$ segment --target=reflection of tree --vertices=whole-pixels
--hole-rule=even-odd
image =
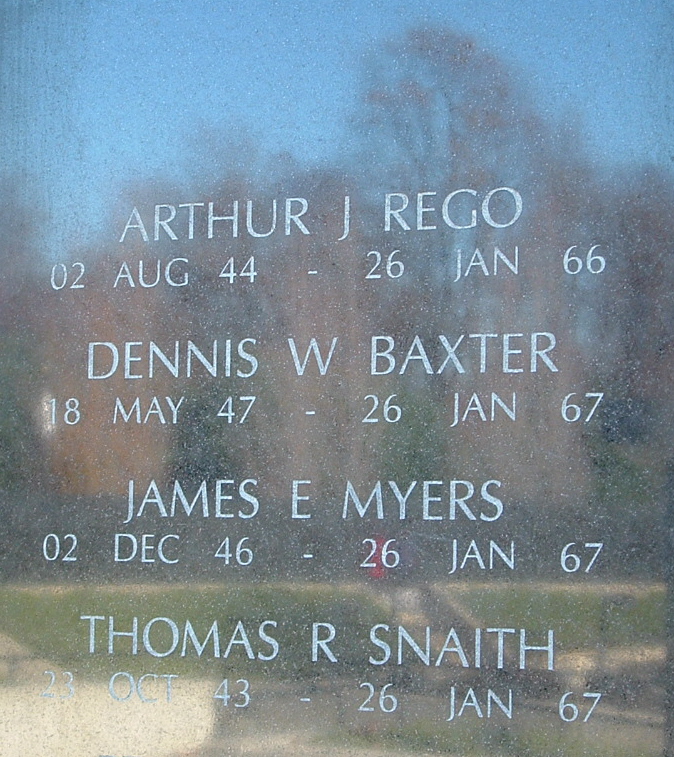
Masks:
[[[0,369],[0,489],[18,491],[24,488],[33,488],[40,482],[42,471],[39,437],[36,427],[39,422],[39,398],[30,393],[36,391],[32,380],[39,371],[35,332],[39,315],[30,299],[33,293],[31,275],[35,261],[34,235],[36,218],[17,198],[18,181],[7,179],[2,183],[3,201],[0,205],[0,226],[3,230],[3,244],[0,248],[0,348],[2,355]]]
[[[448,30],[427,28],[411,31],[403,39],[386,45],[371,61],[365,101],[368,108],[361,124],[373,138],[367,140],[367,146],[377,158],[377,177],[385,177],[397,185],[423,187],[447,180],[481,182],[492,177],[494,170],[503,179],[522,181],[537,164],[543,138],[541,121],[527,102],[526,94],[515,82],[500,60],[479,47],[473,39]]]
[[[612,380],[621,382],[623,399],[632,404],[620,418],[616,416],[613,421],[621,427],[612,429],[620,438],[633,439],[655,431],[662,440],[666,439],[669,415],[664,408],[671,408],[671,400],[662,392],[670,377],[674,358],[672,335],[674,328],[674,312],[671,306],[671,284],[674,272],[672,257],[668,253],[674,243],[674,224],[669,210],[674,202],[674,189],[670,177],[652,168],[624,177],[621,188],[610,193],[611,207],[606,209],[611,245],[616,252],[616,264],[611,272],[611,289],[623,288],[620,298],[607,298],[609,317],[602,322],[602,336],[613,347],[614,363],[612,368],[617,374]]]
[[[526,93],[500,61],[469,38],[450,31],[425,29],[414,31],[382,50],[371,62],[363,117],[364,141],[363,153],[374,157],[377,175],[368,179],[379,187],[383,175],[387,190],[409,193],[412,203],[418,191],[434,191],[436,207],[454,188],[469,187],[481,194],[501,185],[517,188],[523,195],[524,211],[520,224],[499,230],[482,223],[471,229],[456,230],[439,223],[439,229],[415,234],[398,230],[394,241],[416,264],[427,287],[412,286],[403,293],[405,305],[387,318],[400,333],[449,334],[554,332],[559,338],[560,371],[553,376],[506,376],[495,370],[491,376],[443,377],[441,393],[435,377],[426,382],[438,418],[426,440],[430,449],[441,439],[445,457],[459,469],[473,466],[517,481],[518,497],[560,504],[569,501],[567,460],[584,460],[588,455],[580,434],[560,421],[560,400],[573,391],[580,391],[591,378],[582,368],[578,347],[565,337],[576,330],[561,266],[561,254],[582,231],[584,206],[577,198],[589,171],[581,159],[558,155],[560,144],[572,136],[563,132],[559,137],[537,114]],[[511,427],[488,428],[473,425],[447,434],[448,412],[442,410],[456,391],[517,392],[522,401],[518,422]],[[467,261],[477,248],[487,257],[497,247],[512,257],[517,246],[522,264],[517,275],[475,276],[456,282],[454,261],[459,250]],[[587,497],[590,473],[582,463],[574,470],[574,497]]]
[[[264,477],[268,506],[286,526],[291,479],[311,480],[322,511],[339,517],[347,478],[370,492],[375,481],[437,479],[502,480],[511,505],[531,513],[545,506],[550,529],[576,516],[588,521],[588,504],[607,509],[619,486],[643,486],[621,454],[644,439],[625,430],[625,413],[634,419],[634,404],[658,406],[669,365],[665,243],[673,235],[664,209],[671,198],[671,181],[665,176],[629,180],[617,191],[616,177],[603,175],[583,155],[579,139],[569,132],[555,134],[502,63],[463,35],[425,28],[383,48],[371,59],[360,120],[360,163],[308,171],[285,159],[277,161],[270,179],[238,160],[207,179],[193,175],[181,193],[221,205],[258,198],[263,209],[275,198],[306,196],[312,207],[312,234],[207,239],[203,214],[197,218],[194,239],[126,243],[93,259],[87,292],[61,292],[55,316],[43,325],[48,357],[60,396],[80,396],[91,426],[86,436],[67,429],[53,439],[51,465],[66,495],[124,494],[127,478],[181,479],[196,485],[205,477]],[[208,340],[216,339],[255,337],[260,370],[253,378],[90,382],[81,373],[87,341]],[[504,374],[497,353],[488,372],[426,374],[417,362],[405,376],[371,377],[367,358],[372,334],[387,334],[408,346],[415,334],[431,345],[431,359],[438,364],[438,333],[455,341],[461,334],[538,332],[555,332],[557,372]],[[441,224],[433,231],[382,230],[383,193],[405,192],[413,203],[417,192],[437,192],[438,204],[451,190],[470,186],[481,198],[490,188],[517,187],[525,205],[520,222],[506,229],[481,223],[461,231]],[[190,403],[178,428],[111,426],[110,415],[115,396],[150,396],[184,393]],[[114,291],[111,284],[122,260],[152,262],[179,256],[190,259],[191,284],[183,289]],[[518,394],[518,421],[496,424],[473,422],[451,429],[453,393]],[[564,424],[559,408],[565,395],[605,391],[604,436],[594,426]],[[455,256],[460,249],[466,262],[477,248],[487,257],[497,247],[510,257],[519,249],[519,271],[487,276],[478,271],[455,282]],[[314,336],[326,351],[334,336],[340,339],[332,367],[324,377],[309,369],[301,379],[294,373],[287,340],[291,336],[303,354]],[[568,276],[562,269],[562,255],[572,245],[585,249],[598,243],[607,261],[607,274]],[[366,282],[367,251],[399,249],[407,274],[393,281]],[[405,412],[400,424],[363,427],[364,397],[395,395]],[[249,422],[239,429],[216,416],[227,397],[259,396]],[[181,188],[145,184],[124,195],[124,202],[148,209],[160,198],[180,196]],[[238,267],[254,255],[258,281],[231,285],[217,275],[232,255]],[[341,198],[350,193],[354,210],[353,233],[341,243]],[[227,166],[226,154],[213,156],[212,165]],[[29,307],[27,294],[11,317]],[[517,529],[514,512],[503,527]],[[603,485],[612,465],[613,485]],[[316,408],[317,419],[303,413]]]

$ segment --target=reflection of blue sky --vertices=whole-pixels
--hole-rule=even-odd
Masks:
[[[59,217],[87,226],[72,204],[97,214],[102,209],[91,195],[110,192],[133,179],[152,177],[180,180],[187,165],[206,172],[214,138],[237,142],[245,134],[272,151],[288,151],[307,163],[327,160],[344,149],[348,117],[357,108],[363,53],[413,25],[446,25],[471,34],[514,67],[532,88],[541,110],[557,118],[579,118],[596,156],[617,164],[638,159],[669,164],[670,141],[667,120],[674,14],[665,3],[634,0],[569,0],[565,2],[474,0],[361,1],[231,2],[156,0],[35,1],[4,0],[0,17],[6,44],[2,59],[2,151],[6,167],[47,183],[40,191]]]

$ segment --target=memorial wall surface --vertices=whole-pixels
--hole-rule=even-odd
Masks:
[[[674,754],[672,616],[674,485],[672,434],[674,187],[671,122],[674,13],[660,2],[486,3],[213,3],[3,0],[0,5],[1,221],[0,256],[0,757],[149,757],[458,755],[462,757],[651,757]]]

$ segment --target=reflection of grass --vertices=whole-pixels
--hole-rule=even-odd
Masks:
[[[151,665],[155,672],[195,673],[205,675],[231,668],[258,673],[275,671],[276,675],[297,677],[320,671],[321,664],[311,664],[311,623],[329,621],[339,628],[347,626],[360,638],[367,639],[367,629],[382,617],[385,607],[370,593],[357,588],[313,585],[290,586],[274,585],[261,587],[248,585],[222,587],[182,585],[178,587],[156,586],[122,587],[49,587],[39,590],[7,588],[0,590],[0,631],[28,648],[35,655],[95,673],[113,666]],[[190,645],[188,654],[182,659],[179,651],[164,659],[153,657],[141,650],[137,656],[131,655],[131,640],[120,637],[115,642],[115,655],[107,655],[107,616],[114,616],[115,630],[130,631],[134,615],[138,620],[140,649],[144,625],[151,619],[161,617],[172,619],[182,632],[186,619],[190,621],[202,642],[214,621],[218,621],[222,653],[238,623],[242,620],[253,649],[268,655],[271,647],[258,638],[258,625],[266,620],[277,620],[278,628],[267,628],[267,632],[278,640],[281,650],[277,660],[273,662],[248,661],[241,644],[236,644],[229,661],[213,659],[212,642],[200,659]],[[340,654],[340,669],[362,661],[363,652],[354,645],[340,647],[337,642],[334,647]],[[97,628],[97,654],[89,655],[89,622],[80,620],[84,616],[105,616]],[[152,634],[157,649],[168,648],[170,641],[168,629],[161,622]]]
[[[611,733],[603,729],[598,739],[596,732],[586,735],[576,730],[572,732],[561,726],[556,727],[530,728],[516,733],[513,742],[513,749],[509,754],[515,754],[519,757],[539,757],[543,755],[564,755],[564,757],[604,757],[609,754],[613,757],[655,757],[661,753],[659,748],[652,744],[650,748],[644,745],[636,748],[634,744],[625,744],[620,731]]]
[[[421,672],[419,693],[394,677],[399,674],[415,676],[421,667],[412,661],[404,670],[393,664],[374,669],[365,662],[373,650],[367,639],[370,627],[376,623],[396,624],[396,608],[381,594],[356,585],[282,584],[213,586],[183,585],[148,585],[144,586],[0,588],[0,632],[22,645],[33,655],[53,662],[53,670],[71,670],[78,681],[84,676],[106,680],[113,672],[126,671],[137,678],[144,673],[170,673],[182,676],[248,678],[255,693],[292,690],[296,684],[277,684],[281,680],[300,680],[302,690],[308,685],[307,678],[318,677],[317,690],[322,695],[344,689],[337,696],[323,697],[325,720],[320,736],[316,735],[316,754],[328,743],[360,753],[372,749],[394,753],[472,757],[605,757],[654,757],[661,753],[661,731],[650,718],[622,720],[617,705],[605,698],[589,722],[561,723],[557,709],[560,692],[527,693],[526,680],[515,681],[514,719],[480,717],[472,710],[448,723],[448,689],[435,687]],[[483,626],[555,628],[561,650],[594,649],[596,644],[627,646],[637,637],[647,643],[664,641],[664,587],[569,586],[544,584],[436,588]],[[214,619],[219,623],[223,650],[238,620],[244,623],[254,650],[258,648],[257,626],[269,618],[280,624],[273,633],[282,651],[274,662],[249,661],[239,646],[229,660],[213,659],[211,644],[200,659],[192,650],[184,659],[177,653],[161,660],[145,653],[132,656],[128,639],[119,639],[114,656],[107,655],[107,624],[100,623],[96,655],[88,653],[88,624],[79,615],[114,616],[118,630],[128,630],[135,615],[139,620],[139,638],[148,619],[170,617],[181,628],[188,618],[203,639]],[[339,657],[339,664],[311,662],[311,621],[334,623],[339,635],[331,647]],[[384,682],[390,683],[400,705],[394,713],[382,714],[375,698],[373,713],[357,711],[366,693],[347,679],[357,673],[356,683],[369,679],[379,693]],[[483,700],[488,683],[472,682],[477,696]],[[646,703],[641,713],[655,716]],[[448,677],[460,671],[446,670]],[[452,625],[448,615],[445,631]],[[338,724],[331,718],[339,712]]]
[[[481,721],[477,726],[475,720],[450,725],[421,719],[415,722],[396,728],[372,728],[349,732],[345,739],[354,746],[381,746],[385,744],[388,750],[408,753],[461,755],[468,757],[548,757],[555,755],[566,757],[605,757],[608,753],[613,757],[657,757],[661,752],[658,744],[636,746],[625,742],[625,730],[615,728],[580,732],[577,727],[573,730],[560,724],[540,723],[535,727],[514,722],[506,726],[496,726]],[[334,735],[334,742],[344,743],[345,735],[341,732]]]
[[[356,585],[288,584],[243,584],[224,587],[182,584],[178,586],[46,587],[39,589],[0,588],[0,632],[28,648],[33,655],[97,674],[112,667],[151,665],[154,671],[209,675],[232,669],[248,676],[266,674],[279,678],[307,677],[327,672],[335,676],[366,667],[368,656],[374,652],[368,630],[376,623],[398,624],[395,611],[381,594]],[[638,638],[641,644],[661,644],[664,637],[665,588],[651,586],[627,591],[598,585],[582,590],[562,586],[509,584],[498,587],[471,586],[436,589],[481,626],[555,630],[556,647],[561,652],[595,650],[598,645],[628,647]],[[218,624],[222,654],[241,620],[254,653],[270,654],[270,647],[257,634],[262,621],[276,620],[278,627],[266,629],[280,644],[280,653],[274,661],[248,660],[243,645],[235,643],[229,659],[214,659],[212,641],[200,658],[190,643],[185,657],[180,655],[185,621],[189,620],[202,643],[215,620]],[[171,618],[180,629],[181,643],[177,651],[165,658],[152,657],[142,648],[143,627],[153,618]],[[329,663],[322,654],[318,664],[311,661],[311,622],[333,623],[338,633],[331,647],[339,658],[339,664]],[[132,656],[130,639],[117,637],[114,656],[107,653],[107,617],[114,616],[115,630],[130,631],[133,617],[138,617],[139,654]],[[172,644],[167,624],[157,623],[152,633],[156,650],[166,649]],[[97,626],[96,654],[89,654],[89,622],[80,620],[82,616],[105,616]],[[412,624],[429,623],[436,632],[447,633],[453,623],[450,612],[442,626],[421,616]],[[410,658],[406,671],[421,664]],[[392,674],[394,663],[386,667]]]
[[[641,590],[627,593],[607,586],[597,586],[596,590],[579,591],[562,586],[553,588],[546,584],[544,589],[533,584],[526,586],[511,586],[498,588],[451,588],[451,595],[475,618],[494,626],[531,627],[534,618],[538,627],[555,629],[557,644],[565,651],[582,648],[593,648],[599,643],[603,646],[620,646],[632,644],[636,634],[642,643],[663,642],[665,623],[665,587],[646,587]]]
[[[394,730],[390,729],[363,728],[357,731],[350,731],[347,737],[349,741],[355,745],[377,745],[385,743],[387,748],[394,750],[409,750],[420,753],[456,753],[457,749],[465,750],[475,729],[467,724],[448,729],[445,724],[440,724],[427,720],[420,719],[412,724],[399,727]],[[344,739],[343,735],[335,734],[335,740]]]

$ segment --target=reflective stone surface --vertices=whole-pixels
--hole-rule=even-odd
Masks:
[[[590,2],[562,9],[501,3],[394,5],[375,2],[316,8],[307,3],[214,8],[208,3],[6,2],[0,12],[3,125],[0,412],[0,754],[82,757],[223,757],[227,755],[413,755],[621,757],[672,755],[671,590],[672,578],[672,268],[674,182],[671,170],[671,11],[661,4]]]

